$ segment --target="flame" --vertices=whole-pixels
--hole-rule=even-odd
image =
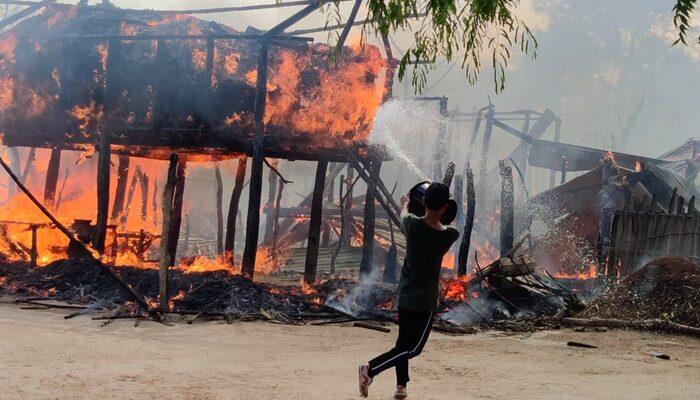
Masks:
[[[192,61],[195,68],[199,70],[203,70],[206,68],[206,64],[207,54],[206,52],[198,48],[194,48],[192,51]]]
[[[471,297],[475,297],[477,296],[476,292],[471,294],[467,293],[470,283],[473,278],[473,274],[469,274],[457,278],[441,279],[441,285],[443,289],[443,296],[445,301],[454,302],[462,302]]]
[[[637,161],[635,161],[635,168],[634,168],[636,172],[641,172],[642,170],[642,166],[641,162]]]
[[[614,153],[613,152],[609,150],[604,155],[603,160],[608,160],[615,161]]]
[[[582,280],[595,279],[597,276],[597,266],[594,264],[590,264],[587,270],[583,272],[575,273],[571,274],[563,272],[558,272],[554,274],[555,278],[570,279],[578,279]]]
[[[10,76],[5,78],[0,78],[0,112],[3,112],[7,110],[12,106],[13,102],[14,85],[14,81]]]

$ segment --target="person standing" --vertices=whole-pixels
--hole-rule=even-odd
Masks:
[[[399,332],[395,347],[359,367],[359,389],[362,397],[367,397],[369,388],[374,377],[380,373],[393,367],[396,371],[397,385],[395,395],[396,400],[407,398],[407,384],[409,380],[409,359],[417,356],[421,353],[430,333],[439,299],[439,279],[443,257],[458,238],[460,232],[453,226],[446,226],[441,223],[441,218],[447,209],[450,196],[448,186],[442,183],[431,183],[426,190],[423,201],[426,208],[425,216],[419,217],[408,212],[409,196],[405,195],[401,198],[402,205],[401,222],[403,231],[406,237],[406,254],[398,288],[398,314]]]

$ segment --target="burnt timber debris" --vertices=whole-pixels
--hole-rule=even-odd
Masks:
[[[364,74],[345,76],[366,89],[374,86],[381,69],[389,71],[383,83],[386,89],[356,120],[346,120],[319,105],[309,125],[295,124],[309,116],[298,114],[329,94],[318,89],[336,66],[332,61],[333,50],[297,35],[318,30],[286,31],[319,6],[319,1],[295,2],[304,8],[266,32],[250,28],[245,33],[170,11],[124,10],[99,6],[70,6],[44,0],[2,21],[0,40],[13,37],[15,60],[0,65],[0,78],[14,85],[10,103],[2,109],[3,144],[10,147],[10,163],[0,160],[9,177],[8,194],[27,196],[50,222],[0,221],[0,291],[32,307],[61,307],[105,321],[126,318],[165,320],[167,315],[181,315],[189,322],[206,319],[325,324],[344,323],[387,332],[382,324],[395,320],[396,279],[405,251],[396,192],[387,188],[381,174],[391,160],[389,151],[366,140],[375,107],[391,98],[395,64],[387,36],[383,38],[385,59],[370,45],[364,54],[343,45],[356,18],[358,1],[341,33],[339,70],[357,66]],[[672,289],[680,269],[683,287],[697,288],[700,224],[695,202],[700,143],[694,138],[656,159],[562,143],[562,119],[551,110],[500,111],[491,103],[474,113],[449,110],[446,96],[425,96],[411,100],[437,105],[439,117],[431,168],[432,178],[452,185],[458,205],[457,222],[463,233],[444,269],[441,317],[435,321],[436,329],[450,333],[469,333],[481,328],[527,331],[567,326],[646,329],[697,335],[700,324],[687,310],[699,308],[697,295]],[[197,261],[181,255],[200,239],[189,234],[189,217],[183,215],[188,167],[202,160],[215,163],[216,223],[213,245],[221,270],[187,271]],[[67,151],[94,151],[97,193],[96,221],[75,221],[69,228],[57,218],[69,173],[59,185]],[[312,188],[295,207],[281,207],[289,182],[273,159],[314,161],[316,169]],[[621,289],[652,284],[647,303],[664,305],[641,316],[612,314],[615,305],[628,301]],[[308,97],[287,108],[279,108],[286,89],[280,81],[281,65],[295,58],[308,65],[293,92]],[[39,266],[38,238],[43,231],[58,231],[70,241],[65,258]],[[37,148],[51,149],[41,202],[25,186]],[[458,155],[465,166],[457,172],[447,150],[456,138],[451,123],[467,123],[468,151]],[[219,163],[232,158],[238,161],[227,216],[222,215],[224,183]],[[526,181],[527,169],[541,168],[548,172],[548,189],[529,197]],[[169,161],[167,177],[160,181],[132,164],[142,158]],[[575,233],[577,246],[593,251],[592,265],[581,265],[580,256],[555,239],[563,231]],[[141,193],[136,212],[145,223],[152,216],[156,229],[128,231],[126,225],[137,187]],[[491,149],[493,136],[503,132],[519,140],[514,149],[503,158]],[[643,260],[681,255],[691,266],[659,261],[636,272]],[[264,249],[278,270],[261,277],[259,254]],[[498,204],[489,229],[483,229],[485,204]],[[193,14],[244,11],[245,6],[189,11]],[[22,226],[31,234],[28,243],[13,238],[14,226]],[[30,148],[24,171],[20,174],[19,146]],[[117,265],[118,254],[133,254],[135,265]],[[73,66],[61,60],[64,51],[84,61]],[[539,220],[548,223],[545,234],[535,234],[531,226]],[[587,303],[590,293],[608,286],[607,294]],[[32,95],[58,99],[36,106]],[[263,199],[263,172],[268,171],[268,196]],[[485,189],[496,182],[500,189],[496,195]],[[116,180],[111,179],[111,161],[116,160]],[[523,188],[526,207],[517,205]],[[247,204],[239,204],[247,187]],[[258,233],[264,214],[264,236]],[[241,264],[234,254],[242,248]],[[142,268],[149,261],[158,268]],[[553,130],[553,141],[543,138]]]

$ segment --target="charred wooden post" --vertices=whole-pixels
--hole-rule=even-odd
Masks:
[[[33,167],[35,160],[36,148],[32,147],[30,150],[25,163],[25,167],[22,173],[22,175],[21,179],[23,183],[26,182],[33,168]]]
[[[365,279],[371,275],[373,270],[374,262],[375,225],[376,209],[375,199],[377,195],[375,192],[376,183],[379,177],[381,166],[381,160],[374,160],[370,162],[369,171],[370,175],[367,184],[367,190],[366,192],[363,225],[363,241],[362,254],[360,266],[360,272],[361,278]]]
[[[274,205],[273,216],[273,224],[272,247],[273,251],[272,253],[274,262],[277,263],[278,249],[278,244],[279,222],[282,195],[285,183],[282,179],[278,179],[278,184],[277,197]]]
[[[247,156],[241,156],[238,161],[234,185],[231,196],[227,219],[225,241],[224,249],[226,262],[232,266],[234,263],[234,249],[237,223],[239,212],[239,203],[243,188],[247,165]]]
[[[383,281],[386,283],[396,283],[397,273],[397,266],[398,250],[395,238],[394,228],[393,224],[389,221],[390,241],[390,245],[387,252],[384,268],[383,277]],[[399,181],[397,181],[392,192],[392,196],[394,192]]]
[[[114,220],[123,212],[130,166],[130,157],[128,156],[120,155],[118,159],[117,182],[111,215],[111,219]]]
[[[561,159],[561,177],[560,184],[562,184],[566,183],[566,172],[568,163],[566,157],[562,156]]]
[[[189,255],[190,243],[190,232],[191,234],[189,215],[185,215],[185,227],[183,244],[182,249],[182,254],[186,256]]]
[[[147,221],[148,211],[149,187],[149,178],[147,174],[143,173],[140,180],[141,190],[141,211],[140,213],[142,221],[145,222]]]
[[[307,249],[304,276],[304,282],[309,285],[314,283],[316,278],[318,256],[320,240],[322,217],[324,188],[325,179],[328,167],[328,161],[322,160],[318,162],[315,179],[311,209]]]
[[[110,175],[110,134],[104,129],[99,136],[99,152],[97,182],[97,217],[93,241],[94,247],[102,254],[105,248],[106,232],[108,219],[109,197]]]
[[[272,239],[274,222],[273,217],[273,209],[276,195],[275,192],[277,188],[277,183],[278,177],[276,173],[270,167],[269,171],[268,182],[268,196],[266,206],[267,213],[265,227],[264,243],[271,243]]]
[[[171,235],[172,225],[173,200],[177,178],[179,159],[178,155],[173,153],[170,156],[167,179],[164,187],[162,205],[162,224],[159,265],[159,292],[158,299],[161,309],[167,308],[168,302],[168,270],[173,264],[173,255],[169,250],[169,239]]]
[[[264,132],[264,119],[267,94],[266,83],[267,85],[268,44],[264,39],[261,43],[260,56],[257,71],[257,89],[255,101],[254,113],[256,128],[255,137],[253,141],[253,155],[250,182],[248,214],[247,218],[246,237],[242,262],[242,273],[252,279],[254,274],[259,234],[260,210],[263,168],[262,139]]]
[[[347,222],[344,201],[348,201],[350,198],[345,198],[343,193],[345,181],[345,177],[341,173],[339,184],[339,207],[341,212],[340,231],[339,237],[335,247],[331,255],[330,270],[330,274],[335,274],[336,270],[335,265],[337,257],[340,251],[344,244],[346,227]]]
[[[19,153],[16,147],[10,147],[8,152],[10,157],[11,168],[15,171],[19,171],[20,167],[20,158]],[[16,183],[10,178],[8,181],[8,192],[7,201],[11,200],[15,192],[16,187]]]
[[[485,120],[486,118],[486,123],[483,137],[479,168],[479,181],[481,186],[479,200],[480,204],[482,204],[485,198],[486,190],[489,186],[487,185],[488,173],[488,157],[490,149],[490,144],[493,128],[493,124],[495,111],[495,107],[490,104],[486,111]]]
[[[557,117],[555,121],[555,127],[554,142],[558,143],[560,142],[561,134],[561,126],[562,122],[561,118]],[[549,187],[550,189],[554,187],[555,185],[556,173],[555,169],[550,171],[549,183]]]
[[[438,124],[438,132],[435,147],[433,170],[433,176],[436,181],[442,178],[443,174],[443,164],[445,159],[447,147],[448,111],[448,98],[443,96],[439,101],[439,108],[440,118]]]
[[[52,148],[47,171],[45,184],[44,199],[44,203],[50,208],[54,208],[55,198],[60,168],[61,150],[57,148]]]
[[[37,232],[38,226],[37,224],[30,225],[31,233],[31,238],[30,261],[30,266],[33,268],[37,266],[38,253],[37,238]]]
[[[685,199],[681,196],[679,196],[678,199],[678,203],[676,211],[677,216],[685,213],[684,211]]]
[[[345,248],[350,246],[350,242],[353,222],[352,210],[353,206],[353,192],[354,170],[350,165],[348,165],[347,172],[347,177],[345,182],[347,186],[347,190],[345,195],[346,199],[343,205],[343,213],[344,219],[343,224],[341,227],[341,248]]]
[[[464,184],[464,178],[460,175],[456,175],[454,178],[454,198],[457,205],[457,210],[455,218],[455,224],[457,225],[463,220],[464,216],[464,206],[463,202]],[[458,257],[454,257],[454,271],[458,273],[459,269],[459,261]],[[454,254],[458,254],[459,250],[459,244],[461,241],[455,243],[452,248]],[[462,234],[460,232],[460,237]]]
[[[223,182],[220,167],[218,163],[215,163],[216,195],[216,219],[217,223],[216,240],[216,247],[217,255],[221,256],[224,254],[223,219]]]
[[[695,212],[695,196],[692,196],[689,201],[688,203],[687,212],[688,215],[693,215]]]
[[[674,188],[672,192],[671,199],[670,197],[669,204],[667,209],[667,213],[669,214],[673,214],[674,206],[675,205],[678,193],[678,188]]]
[[[466,167],[466,182],[467,206],[464,229],[462,233],[458,257],[458,275],[462,276],[467,274],[467,264],[469,256],[470,243],[475,214],[475,203],[476,203],[473,172],[469,166]]]
[[[598,259],[599,265],[606,265],[606,260],[608,257],[609,251],[612,244],[613,224],[614,211],[621,208],[618,193],[619,188],[616,184],[618,173],[614,160],[605,157],[602,164],[602,180],[601,203],[601,218],[599,222],[599,230],[598,234],[599,240]],[[617,266],[612,264],[608,266],[607,272],[609,278],[616,278],[617,272]]]
[[[156,225],[158,221],[157,212],[158,205],[157,198],[159,186],[158,183],[158,179],[156,179],[154,183],[154,186],[152,198],[152,209],[153,221],[154,225]]]
[[[137,165],[134,172],[131,182],[130,182],[127,196],[123,211],[121,215],[120,222],[123,226],[127,222],[130,212],[132,204],[133,198],[136,188],[137,183],[140,184],[143,174],[141,167]]]
[[[330,245],[331,227],[330,221],[327,219],[323,225],[323,230],[321,242],[321,247],[327,247]],[[333,204],[334,200],[335,179],[330,180],[330,190],[326,190],[328,204]]]
[[[168,250],[173,263],[175,264],[180,231],[182,222],[182,211],[184,199],[186,164],[186,159],[180,157],[178,164],[176,176],[176,181],[172,205],[171,220],[171,229],[169,233],[168,244]]]
[[[116,99],[119,94],[117,78],[118,68],[119,61],[121,57],[121,41],[117,39],[109,40],[108,47],[108,51],[105,75],[105,99],[103,111],[105,116],[102,125],[99,130],[99,151],[97,181],[97,215],[93,241],[95,247],[98,252],[103,253],[105,248],[106,234],[109,212],[110,177],[111,157],[111,125],[109,119],[109,112]]]
[[[504,257],[513,248],[514,236],[514,189],[512,167],[506,166],[504,161],[500,161],[501,183],[501,203],[500,226],[500,246],[501,256]]]

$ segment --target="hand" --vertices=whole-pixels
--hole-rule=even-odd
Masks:
[[[409,202],[409,198],[408,194],[404,194],[401,198],[401,204],[404,208]]]

